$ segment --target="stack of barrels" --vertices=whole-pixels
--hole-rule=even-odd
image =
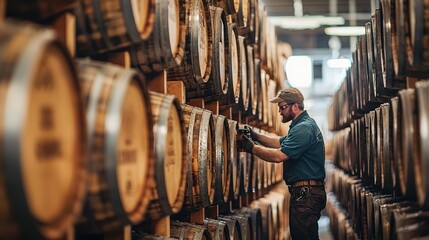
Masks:
[[[333,139],[335,152],[333,161],[338,168],[332,174],[333,191],[336,195],[331,196],[328,204],[335,233],[338,239],[410,239],[429,235],[427,228],[429,220],[427,212],[429,208],[428,154],[426,146],[429,120],[428,114],[429,84],[427,80],[429,76],[427,52],[427,37],[429,13],[427,3],[410,1],[387,1],[381,0],[379,9],[375,11],[370,20],[365,26],[365,34],[359,38],[353,57],[353,64],[347,72],[345,80],[334,97],[328,113],[330,128],[334,133]],[[351,195],[353,200],[349,201]]]
[[[0,166],[0,239],[61,239],[73,227],[77,238],[102,234],[106,236],[132,224],[136,238],[149,239],[168,239],[138,231],[143,223],[156,221],[164,217],[188,213],[212,206],[227,205],[245,195],[252,196],[249,206],[222,213],[218,219],[206,219],[203,225],[171,221],[171,238],[205,238],[278,239],[287,237],[287,190],[282,183],[282,167],[261,160],[251,154],[237,152],[236,135],[242,119],[254,125],[256,131],[284,133],[279,116],[266,100],[280,88],[275,29],[268,23],[263,5],[254,0],[229,1],[151,0],[41,0],[26,2],[13,0],[5,2],[5,19],[0,22]],[[180,102],[175,96],[148,90],[148,84],[161,72],[165,72],[168,81],[182,81],[186,89],[187,103]],[[76,18],[75,48],[68,50],[50,27],[62,14],[71,14]],[[202,98],[206,102],[218,101],[221,108],[230,108],[241,115],[233,119],[189,104],[192,98]],[[106,60],[118,52],[130,54],[131,68],[110,63]]]

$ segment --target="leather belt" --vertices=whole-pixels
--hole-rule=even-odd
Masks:
[[[324,181],[310,180],[301,180],[303,181],[298,181],[292,184],[291,187],[295,187],[308,186],[319,187],[323,187],[324,185]]]

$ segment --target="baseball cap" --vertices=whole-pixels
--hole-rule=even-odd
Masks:
[[[300,103],[302,104],[304,100],[304,98],[301,92],[296,88],[288,88],[279,91],[276,97],[269,100],[272,103],[277,103],[285,101],[285,102],[290,103]]]

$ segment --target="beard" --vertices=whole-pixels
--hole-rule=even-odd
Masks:
[[[284,114],[282,114],[282,122],[285,123],[286,123],[294,119],[294,115],[292,111],[291,112],[289,108],[288,112],[287,112]]]
[[[282,123],[286,123],[292,120],[293,119],[288,116],[282,116]]]

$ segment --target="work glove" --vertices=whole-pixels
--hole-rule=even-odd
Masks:
[[[249,130],[251,135],[250,135],[252,140],[257,141],[258,141],[258,135],[250,126],[246,124],[245,126],[244,124],[244,128],[248,129]]]
[[[238,147],[242,148],[245,151],[249,153],[252,153],[255,143],[250,139],[246,136],[244,134],[242,137],[242,140],[238,141]]]

